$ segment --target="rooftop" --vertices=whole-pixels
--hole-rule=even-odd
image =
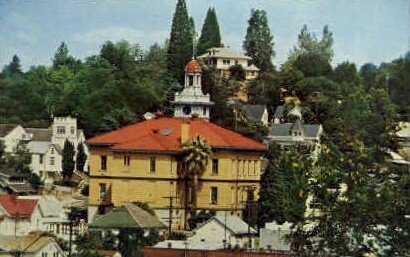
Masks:
[[[266,146],[261,143],[245,137],[235,132],[228,130],[217,125],[199,118],[189,119],[169,117],[158,117],[156,118],[136,123],[114,131],[103,134],[87,140],[87,144],[91,146],[103,146],[115,151],[129,151],[152,152],[159,152],[178,153],[182,152],[181,137],[181,128],[183,124],[189,124],[190,139],[198,135],[206,139],[212,148],[221,149],[249,150],[260,151],[266,151]]]
[[[209,49],[208,49],[207,53],[200,56],[199,58],[214,57],[221,58],[225,58],[242,59],[251,60],[252,58],[242,53],[231,49],[232,48],[226,47],[214,47]]]
[[[264,105],[243,105],[242,108],[242,110],[244,114],[249,120],[254,121],[261,121],[261,120],[266,109],[266,106]]]
[[[37,206],[38,200],[26,199],[21,199],[14,195],[9,194],[7,195],[0,195],[0,205],[5,212],[6,212],[7,216],[14,218],[29,218],[32,214],[36,206]]]
[[[290,131],[294,128],[295,124],[293,123],[284,123],[280,124],[272,124],[272,125],[269,132],[269,136],[291,136]],[[314,138],[318,136],[321,132],[321,125],[319,124],[299,124],[304,133],[304,136],[307,137]]]
[[[200,65],[196,59],[193,59],[189,61],[185,68],[185,71],[189,73],[200,73],[202,70]]]
[[[52,136],[52,132],[50,129],[42,128],[25,128],[25,129],[27,133],[32,135],[31,141],[40,141],[51,142]]]
[[[26,236],[21,236],[17,237],[13,236],[0,236],[0,251],[2,250],[8,252],[14,252],[23,251],[27,253],[32,252],[36,252],[42,249],[42,248],[50,243],[56,244],[55,240],[51,237],[41,235],[37,233],[33,233]]]
[[[18,126],[20,125],[16,124],[0,124],[0,137],[3,137],[7,135],[8,134]]]
[[[166,228],[166,225],[162,222],[155,216],[142,209],[136,205],[131,203],[127,203],[95,219],[89,226],[91,228],[99,228],[103,229],[116,228]]]

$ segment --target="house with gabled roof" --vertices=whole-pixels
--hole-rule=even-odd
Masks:
[[[24,137],[26,133],[26,132],[23,127],[17,124],[0,124],[0,140],[4,142],[5,150],[4,148],[5,153],[12,153],[16,152],[18,144],[23,140],[25,139]]]
[[[17,195],[13,194],[8,194],[6,195],[0,195],[0,235],[7,236],[18,236],[27,235],[29,232],[40,229],[41,221],[41,215],[40,211],[38,207],[38,200],[28,199],[20,199]]]
[[[47,236],[39,232],[35,232],[25,236],[0,236],[0,257],[13,257],[17,256],[36,257],[64,257],[66,256],[64,252],[58,244],[53,237]]]

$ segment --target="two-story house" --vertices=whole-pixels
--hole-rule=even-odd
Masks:
[[[256,78],[259,74],[259,70],[256,66],[251,63],[252,58],[243,54],[239,52],[235,51],[228,47],[214,47],[209,49],[206,53],[198,57],[206,66],[213,67],[218,70],[221,76],[228,77],[231,75],[229,70],[232,66],[237,65],[241,66],[245,72],[245,77],[247,80]]]

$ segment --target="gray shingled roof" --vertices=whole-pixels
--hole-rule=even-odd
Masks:
[[[280,105],[282,106],[279,106],[275,109],[274,118],[279,118],[279,119],[283,117],[284,115],[285,106],[284,105]]]
[[[6,136],[9,133],[15,128],[20,125],[14,124],[0,124],[0,137]]]
[[[52,132],[50,129],[40,128],[25,128],[25,129],[28,134],[32,134],[32,136],[31,140],[34,141],[40,141],[51,142],[52,136]]]
[[[232,48],[226,47],[214,47],[209,49],[208,49],[206,53],[200,56],[199,57],[199,58],[216,57],[225,58],[244,59],[251,60],[252,58],[242,53],[231,49]],[[213,55],[209,55],[208,51],[215,51],[215,54]]]
[[[47,152],[50,147],[54,147],[55,148],[57,152],[61,154],[62,152],[61,148],[57,145],[50,142],[40,141],[30,141],[27,145],[26,147],[29,152],[33,154],[43,154],[47,153]]]
[[[226,217],[224,216],[215,216],[210,219],[211,220],[215,220],[221,224],[224,227],[226,222],[226,228],[230,230],[233,234],[238,235],[247,235],[248,233],[248,228],[250,233],[250,234],[254,234],[258,233],[251,227],[248,227],[248,224],[238,217],[234,215],[226,215]]]
[[[242,111],[246,118],[252,121],[261,121],[263,115],[266,108],[266,106],[264,105],[243,105],[242,107]]]
[[[118,229],[121,228],[166,228],[166,225],[155,216],[150,214],[136,205],[135,204],[127,203],[95,219],[89,226],[91,228],[109,229],[116,228]]]
[[[284,123],[282,124],[272,124],[271,128],[269,132],[269,136],[290,136],[290,132],[294,125],[293,123]],[[317,137],[319,134],[321,125],[317,124],[301,124],[302,128],[304,132],[304,136],[307,137]]]

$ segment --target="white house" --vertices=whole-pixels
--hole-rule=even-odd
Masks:
[[[286,222],[280,225],[275,222],[265,223],[265,227],[260,229],[260,247],[274,250],[285,251],[291,251],[291,243],[287,240],[287,236],[292,232],[292,223]]]
[[[38,230],[51,233],[60,238],[65,240],[69,240],[70,230],[70,223],[68,217],[70,210],[71,205],[75,199],[60,200],[56,196],[52,195],[31,195],[29,196],[22,196],[18,198],[23,199],[29,199],[38,201],[38,207],[41,214],[41,219],[39,223]],[[72,239],[75,239],[77,234],[84,234],[86,226],[86,221],[82,220],[72,226]]]
[[[40,233],[32,233],[25,236],[0,236],[0,257],[13,257],[17,256],[34,257],[64,257],[66,256],[64,252],[55,240],[55,239],[49,236],[43,235]]]
[[[239,52],[235,51],[228,47],[215,47],[208,49],[206,53],[198,57],[199,60],[203,61],[204,64],[210,67],[213,67],[220,72],[220,75],[227,77],[231,75],[229,70],[231,66],[237,65],[241,65],[245,73],[245,77],[247,80],[256,78],[259,73],[259,69],[255,65],[251,64],[252,58],[243,54]]]
[[[17,195],[12,194],[0,195],[0,236],[23,236],[28,234],[29,232],[41,229],[41,223],[42,217],[38,205],[38,200],[28,199],[20,199]]]
[[[159,243],[154,247],[159,248],[166,248],[183,249],[185,248],[193,250],[215,250],[238,246],[242,248],[249,246],[249,239],[251,242],[251,247],[255,245],[254,238],[256,236],[257,232],[240,218],[234,215],[226,215],[218,216],[218,215],[211,218],[193,231],[193,235],[189,237],[184,241],[168,240]]]
[[[22,126],[14,124],[0,124],[0,140],[2,140],[4,144],[6,153],[15,153],[17,149],[18,144],[23,140],[25,139],[26,132]]]
[[[53,174],[62,172],[62,149],[57,145],[50,142],[32,141],[25,146],[31,155],[31,160],[30,167],[33,173],[37,174],[43,181],[49,180],[53,181]]]
[[[323,132],[323,128],[321,124],[304,124],[302,120],[302,116],[300,108],[296,107],[290,111],[288,115],[292,115],[294,118],[294,122],[280,123],[276,123],[276,121],[280,121],[284,117],[274,117],[274,123],[271,125],[269,133],[266,139],[266,143],[270,143],[274,142],[282,146],[300,144],[309,145],[315,148],[315,153],[319,153],[317,152],[320,151],[320,139]]]

